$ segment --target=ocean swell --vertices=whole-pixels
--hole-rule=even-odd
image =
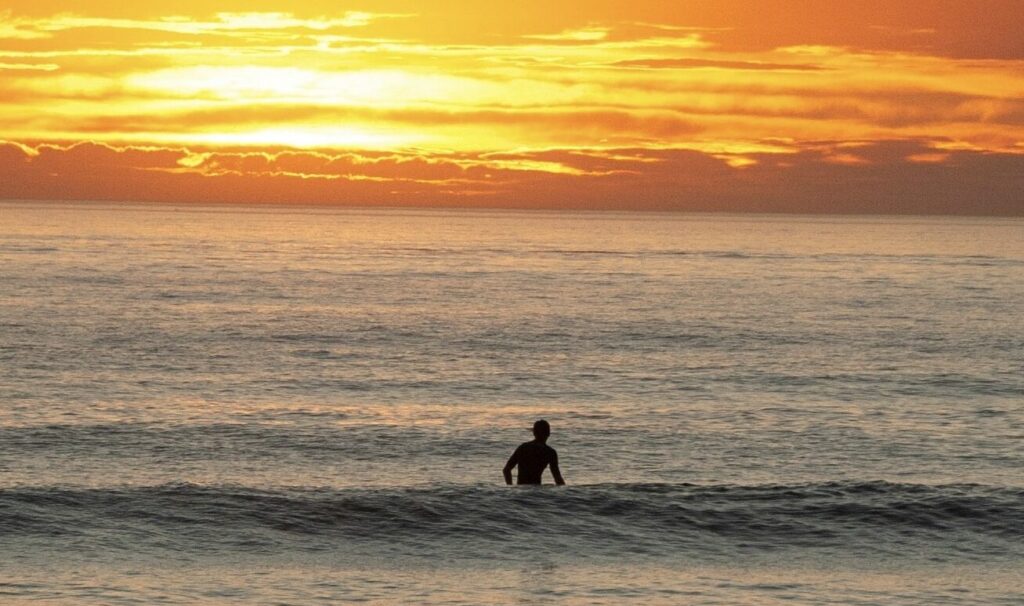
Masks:
[[[776,551],[791,548],[860,553],[927,553],[931,559],[955,559],[1024,554],[1024,490],[970,485],[935,486],[878,482],[856,483],[838,482],[784,486],[699,486],[687,484],[607,484],[561,488],[456,486],[372,489],[285,488],[270,490],[243,487],[176,484],[149,487],[86,489],[28,487],[0,490],[0,539],[30,546],[60,539],[68,548],[147,550],[164,548],[232,551],[239,548],[336,550],[355,549],[380,553],[424,554],[438,551],[480,557],[526,547],[583,557],[622,554],[712,556]]]

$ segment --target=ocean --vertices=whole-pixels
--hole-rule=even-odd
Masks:
[[[0,601],[4,604],[335,604],[1022,604],[1024,598],[1024,219],[584,213],[3,202],[0,206]],[[539,417],[549,420],[567,486],[506,487],[500,469]]]

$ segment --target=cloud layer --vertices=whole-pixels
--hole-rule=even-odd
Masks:
[[[274,150],[256,152],[246,149],[116,146],[100,143],[23,145],[9,142],[0,144],[0,197],[12,199],[139,200],[170,202],[456,206],[523,208],[620,209],[751,212],[1022,215],[1021,193],[1024,189],[1024,155],[945,149],[942,141],[858,142],[809,142],[801,150],[785,154],[771,152],[747,154],[753,164],[736,166],[731,155],[676,149],[627,148],[612,150],[590,149],[478,153],[437,153]]]
[[[996,0],[956,4],[924,0],[893,5],[869,0],[848,6],[798,0],[751,3],[737,0],[696,0],[681,6],[665,2],[521,4],[497,8],[459,0],[442,4],[387,0],[339,9],[334,2],[225,2],[216,14],[191,1],[166,9],[98,2],[74,12],[48,0],[14,4],[0,19],[0,198],[377,204],[447,204],[487,206],[829,212],[1024,214],[1024,46],[1016,3]]]

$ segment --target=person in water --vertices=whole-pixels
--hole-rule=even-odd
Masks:
[[[546,443],[550,435],[550,424],[545,420],[537,420],[533,427],[534,440],[521,444],[510,457],[503,470],[505,481],[508,485],[512,485],[512,469],[518,466],[517,484],[541,484],[541,477],[544,470],[549,466],[553,477],[557,486],[566,484],[559,470],[557,452]]]

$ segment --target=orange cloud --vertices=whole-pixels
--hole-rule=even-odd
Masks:
[[[165,202],[489,206],[493,207],[829,213],[916,213],[1024,215],[1024,155],[953,151],[936,152],[936,142],[905,141],[852,146],[839,142],[816,142],[791,153],[718,154],[676,149],[558,150],[493,154],[453,154],[369,153],[284,150],[253,152],[240,149],[225,151],[133,146],[118,147],[95,143],[26,145],[9,143],[0,144],[0,197],[12,199],[132,200]]]
[[[751,61],[705,59],[696,58],[666,58],[662,59],[637,59],[620,61],[612,65],[621,67],[653,69],[689,69],[716,68],[732,70],[778,70],[815,71],[825,69],[823,66],[809,63],[778,63]]]
[[[726,0],[542,3],[537,0],[499,6],[461,0],[439,3],[386,0],[344,11],[328,0],[308,0],[287,5],[275,0],[225,0],[214,13],[198,0],[184,0],[169,10],[155,4],[100,0],[70,12],[59,0],[15,1],[0,16],[0,139],[5,139],[3,196],[32,198],[171,199],[175,194],[205,200],[341,203],[434,203],[819,211],[803,201],[814,191],[826,210],[883,208],[842,192],[858,182],[898,212],[948,208],[901,188],[908,201],[891,202],[891,191],[912,184],[945,200],[960,182],[978,186],[983,199],[960,202],[970,212],[1018,212],[1015,175],[1002,172],[1024,154],[1024,44],[1016,26],[1017,2],[997,0],[952,5],[940,0],[912,0],[896,5],[878,0],[840,4],[808,0]]]

